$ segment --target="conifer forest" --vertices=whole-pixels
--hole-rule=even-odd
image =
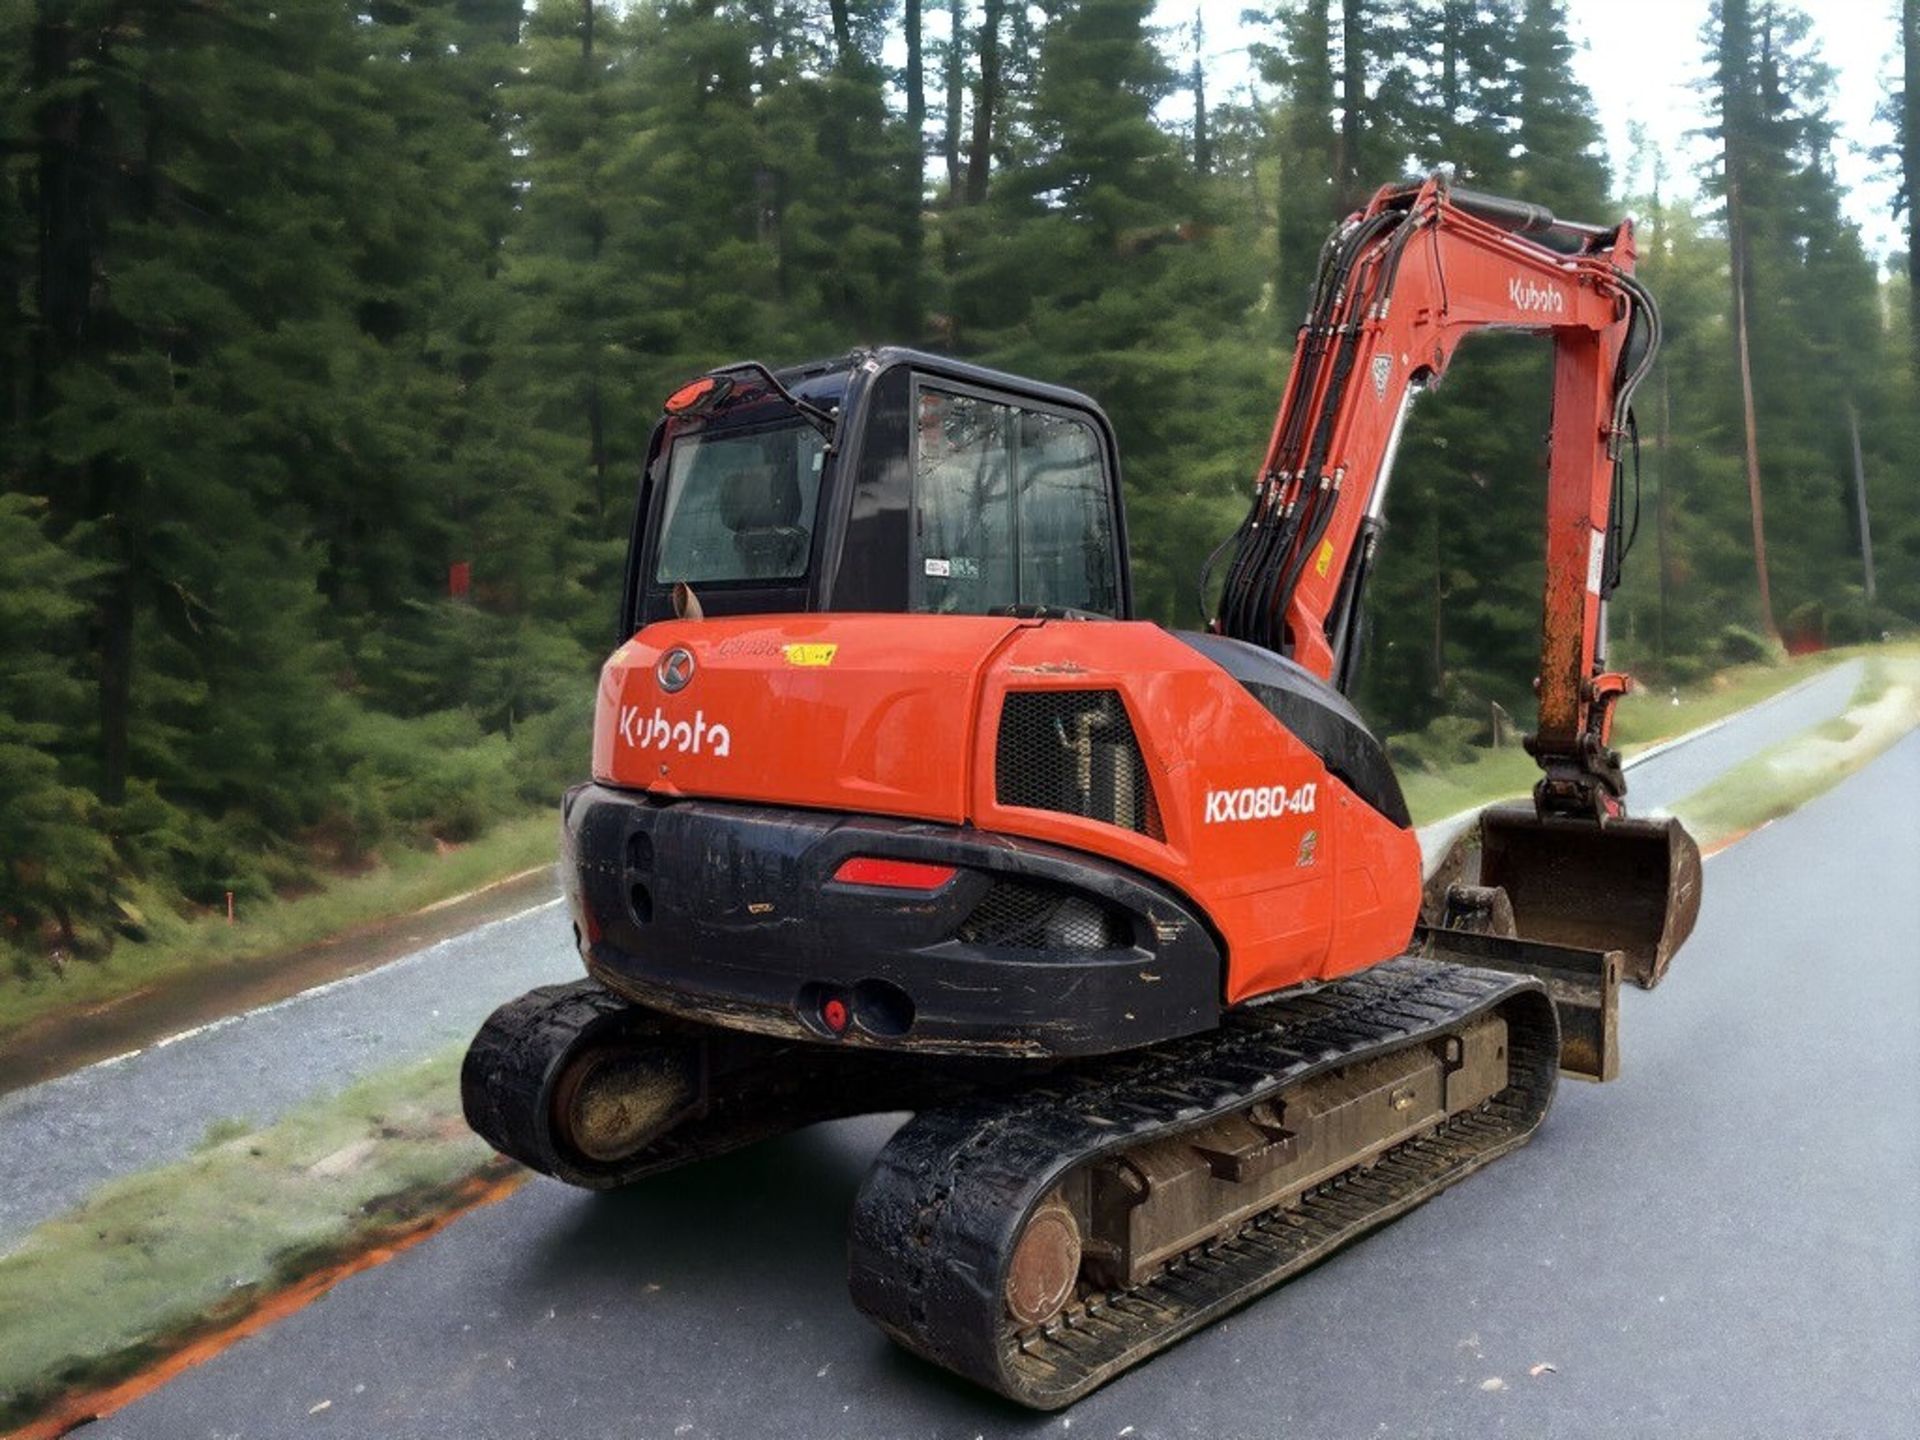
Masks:
[[[1712,0],[1697,39],[1702,163],[1655,142],[1609,157],[1561,0],[1254,0],[1252,84],[1217,84],[1191,21],[1131,0],[0,0],[0,946],[14,967],[106,945],[141,907],[207,908],[291,891],[396,846],[456,844],[545,805],[584,770],[595,669],[611,646],[639,468],[664,395],[711,366],[747,356],[785,364],[887,341],[946,351],[1092,393],[1119,430],[1139,611],[1186,628],[1202,624],[1201,567],[1243,514],[1324,237],[1380,184],[1448,166],[1458,182],[1601,223],[1631,213],[1667,344],[1639,399],[1638,533],[1611,616],[1614,663],[1661,690],[1774,651],[1863,642],[1920,624],[1920,254],[1872,255],[1845,210],[1829,69],[1804,12],[1783,0]],[[1410,764],[1485,740],[1494,705],[1526,725],[1537,658],[1549,349],[1524,336],[1477,340],[1413,416],[1396,473],[1357,700]],[[1920,174],[1918,0],[1871,0],[1853,23],[1884,27],[1890,80],[1872,161],[1899,186],[1904,244]]]

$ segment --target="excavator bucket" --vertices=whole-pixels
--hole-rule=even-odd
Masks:
[[[1429,923],[1440,923],[1449,889],[1463,883],[1502,891],[1511,907],[1513,933],[1520,938],[1589,950],[1622,952],[1623,977],[1649,990],[1663,977],[1672,955],[1692,932],[1699,910],[1702,874],[1699,847],[1676,819],[1612,819],[1601,822],[1537,814],[1530,804],[1490,807],[1481,813],[1477,828],[1464,833],[1428,881]]]

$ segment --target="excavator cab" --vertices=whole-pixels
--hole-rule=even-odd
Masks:
[[[894,346],[776,372],[752,361],[710,372],[675,393],[652,437],[635,521],[620,638],[685,611],[685,586],[705,616],[826,613],[1046,614],[1128,619],[1132,613],[1116,443],[1106,415],[1083,394],[923,352]]]

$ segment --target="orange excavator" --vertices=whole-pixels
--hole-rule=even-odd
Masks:
[[[590,781],[564,797],[562,867],[585,980],[536,990],[495,1011],[469,1048],[461,1083],[468,1122],[501,1151],[572,1185],[610,1188],[816,1121],[860,1113],[914,1111],[876,1158],[850,1219],[850,1282],[855,1303],[906,1348],[1030,1407],[1060,1407],[1529,1139],[1563,1071],[1602,1080],[1618,1071],[1617,987],[1657,982],[1698,913],[1700,855],[1678,822],[1629,819],[1609,722],[1628,681],[1604,665],[1605,611],[1626,544],[1632,395],[1659,346],[1655,304],[1633,276],[1632,227],[1582,225],[1438,179],[1381,190],[1328,240],[1274,429],[1206,632],[1185,634],[1134,618],[1116,445],[1108,420],[1086,396],[934,355],[890,347],[778,372],[751,361],[699,376],[667,399],[640,489],[617,648],[601,672]],[[1547,336],[1555,351],[1538,728],[1526,743],[1543,771],[1530,803],[1487,810],[1430,877],[1387,755],[1347,699],[1397,442],[1414,397],[1440,380],[1462,338],[1486,329]]]

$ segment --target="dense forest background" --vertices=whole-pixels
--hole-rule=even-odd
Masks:
[[[460,840],[554,795],[582,766],[593,666],[609,646],[631,500],[660,397],[707,366],[747,354],[781,363],[890,339],[949,349],[1094,393],[1120,429],[1141,603],[1150,615],[1195,625],[1201,559],[1240,517],[1324,233],[1378,184],[1433,167],[1584,220],[1639,215],[1644,274],[1667,318],[1667,356],[1642,393],[1642,527],[1612,619],[1617,659],[1663,685],[1775,647],[1857,641],[1920,619],[1920,300],[1912,254],[1883,276],[1843,216],[1824,69],[1800,10],[1762,0],[1717,0],[1701,35],[1702,113],[1717,160],[1696,176],[1649,144],[1610,174],[1557,0],[1291,0],[1258,17],[1262,102],[1210,92],[1191,26],[1156,32],[1145,0],[459,0],[0,0],[0,915],[15,953],[96,946],[138,906],[266,895],[399,843]],[[1539,345],[1521,338],[1480,341],[1417,412],[1400,463],[1373,605],[1363,706],[1416,757],[1475,739],[1495,702],[1526,720],[1537,630],[1548,367]],[[1906,77],[1886,103],[1883,161],[1916,196],[1916,0],[1891,0],[1883,22]],[[1870,582],[1856,484],[1872,517]]]

